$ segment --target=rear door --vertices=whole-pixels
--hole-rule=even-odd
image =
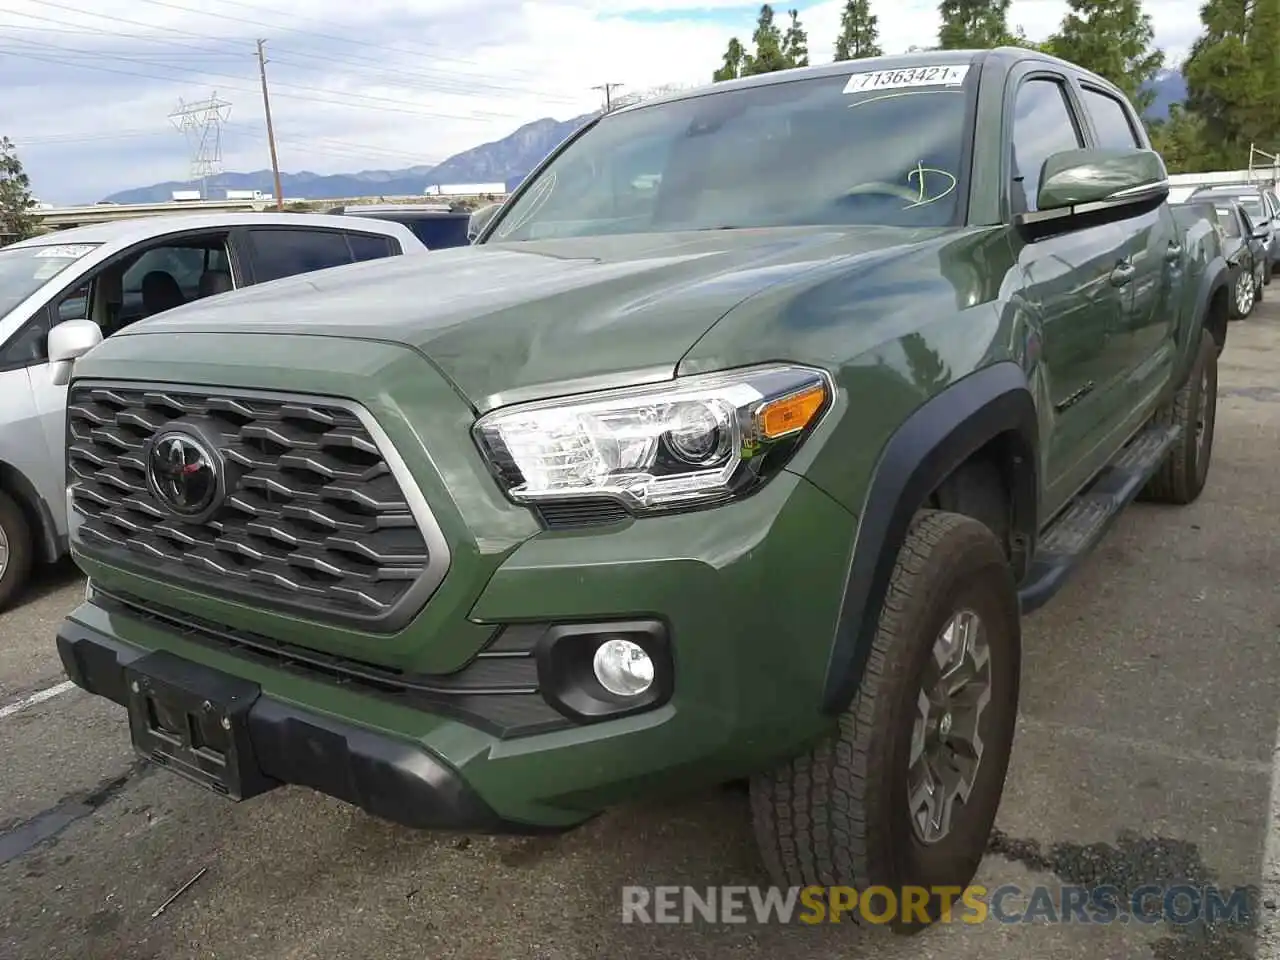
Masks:
[[[1185,277],[1184,255],[1178,226],[1167,203],[1128,217],[1115,223],[1123,235],[1123,250],[1116,282],[1121,282],[1121,310],[1112,329],[1108,348],[1123,376],[1122,391],[1117,400],[1127,406],[1139,421],[1153,398],[1167,382],[1177,355],[1175,339],[1178,328],[1177,308],[1182,299],[1182,287]],[[1109,149],[1146,148],[1137,120],[1127,105],[1104,88],[1083,82],[1079,86],[1082,105],[1091,129],[1093,146]]]
[[[1111,452],[1106,440],[1115,430],[1116,405],[1113,396],[1118,370],[1111,349],[1111,330],[1121,310],[1122,288],[1113,283],[1112,275],[1123,256],[1124,233],[1114,224],[1094,224],[1029,241],[1015,230],[1010,234],[1023,280],[1022,294],[1028,327],[1040,342],[1039,382],[1037,389],[1041,402],[1041,475],[1046,478],[1042,520],[1047,520],[1105,463]],[[1010,215],[1033,211],[1044,162],[1053,153],[1085,146],[1085,131],[1072,90],[1063,74],[1037,66],[1015,72],[1006,104],[1010,176],[1007,200]]]

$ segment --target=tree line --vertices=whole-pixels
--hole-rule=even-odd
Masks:
[[[1280,0],[1207,0],[1201,8],[1202,31],[1180,69],[1187,87],[1186,101],[1171,106],[1168,118],[1143,118],[1154,146],[1162,154],[1171,173],[1245,168],[1249,163],[1251,145],[1270,153],[1280,152]],[[1008,20],[1009,0],[940,0],[941,21],[936,44],[908,50],[984,49],[1012,45],[1035,49],[1061,58],[1108,79],[1125,93],[1141,113],[1149,109],[1155,97],[1153,82],[1166,64],[1165,53],[1155,46],[1151,19],[1138,0],[1068,0],[1068,9],[1057,31],[1044,41],[1031,41],[1019,26],[1011,30]],[[797,11],[790,9],[785,27],[779,24],[772,6],[762,5],[749,47],[733,36],[713,78],[715,82],[809,65],[808,38]],[[869,0],[846,0],[835,45],[835,61],[881,56],[879,25]]]

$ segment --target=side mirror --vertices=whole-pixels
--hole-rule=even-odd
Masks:
[[[502,203],[491,203],[479,208],[470,215],[467,231],[468,242],[474,243],[481,232],[487,226],[502,207]]]
[[[1040,211],[1061,210],[1096,204],[1111,206],[1124,206],[1161,201],[1168,197],[1170,189],[1166,167],[1160,155],[1153,150],[1131,149],[1079,149],[1064,151],[1051,155],[1044,164],[1037,193],[1037,206]]]
[[[51,330],[48,337],[48,353],[52,382],[56,385],[66,385],[69,381],[75,360],[85,354],[103,340],[103,334],[97,323],[86,319],[71,319],[55,325]]]

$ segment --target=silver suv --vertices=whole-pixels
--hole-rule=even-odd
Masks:
[[[72,359],[128,324],[203,297],[296,274],[388,256],[426,252],[426,247],[404,225],[383,221],[303,214],[240,213],[181,215],[117,221],[59,232],[0,248],[0,611],[20,595],[35,562],[55,562],[67,551],[64,463],[66,384]]]

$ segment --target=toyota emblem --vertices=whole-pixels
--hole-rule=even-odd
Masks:
[[[167,432],[156,437],[150,448],[147,460],[147,479],[152,492],[163,506],[177,517],[188,520],[200,520],[218,504],[221,495],[220,473],[216,457],[199,439],[186,432]]]

